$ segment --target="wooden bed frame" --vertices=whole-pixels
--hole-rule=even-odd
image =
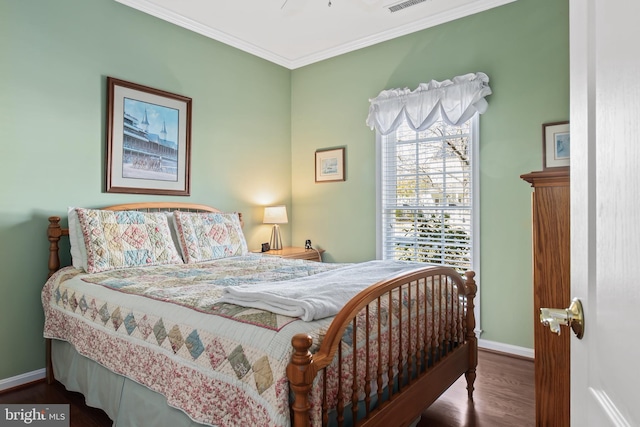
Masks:
[[[377,378],[370,378],[368,344],[366,354],[366,398],[363,406],[366,416],[355,424],[359,426],[407,426],[413,421],[464,373],[467,382],[468,398],[472,400],[477,362],[477,340],[475,334],[474,300],[477,290],[473,272],[465,272],[465,280],[452,269],[444,267],[426,267],[376,284],[362,291],[346,304],[336,316],[327,331],[319,348],[313,355],[310,351],[313,338],[304,334],[296,334],[292,340],[294,353],[287,369],[289,383],[295,397],[292,406],[292,426],[297,427],[308,426],[310,421],[310,394],[313,382],[317,375],[321,375],[336,356],[341,357],[341,342],[346,329],[351,326],[351,337],[364,333],[367,344],[371,333],[377,336],[377,349],[382,348],[387,334],[379,331],[381,322],[376,322],[378,329],[371,332],[369,326],[370,307],[374,307],[373,314],[386,301],[391,302],[393,291],[400,295],[400,290],[409,288],[409,299],[411,299],[411,286],[418,288],[422,283],[425,290],[415,304],[427,306],[426,280],[452,281],[457,288],[458,296],[464,296],[464,310],[458,310],[457,318],[452,314],[447,316],[448,329],[439,332],[431,331],[431,339],[428,343],[426,319],[423,326],[418,324],[419,315],[410,316],[413,304],[399,306],[409,311],[407,322],[415,322],[416,330],[423,333],[412,338],[417,344],[406,357],[413,363],[404,364],[401,360],[392,360],[389,353],[389,366],[377,366]],[[205,205],[186,203],[157,202],[112,205],[101,210],[132,210],[154,212],[163,211],[220,212],[220,210]],[[60,226],[60,217],[52,216],[49,220],[47,235],[49,242],[49,277],[61,267],[58,243],[63,236],[68,236],[69,230]],[[394,369],[399,372],[396,387],[388,387],[388,394],[383,402],[382,379],[385,374],[391,377]],[[356,416],[358,409],[358,394],[355,386],[351,396],[338,395],[340,401],[351,405],[352,417]],[[46,339],[47,377],[48,384],[54,381],[51,350],[51,339]],[[383,403],[374,405],[371,401],[371,383],[378,384],[377,401]],[[345,409],[344,403],[338,403],[337,412],[338,425],[342,425]],[[412,341],[411,332],[414,325],[410,323],[407,328],[409,336],[400,333],[400,343],[404,339]],[[357,374],[355,365],[348,374],[339,370],[339,378],[348,375],[355,379]],[[359,314],[368,320],[364,328],[357,321]],[[323,426],[328,421],[328,413],[323,403]],[[382,359],[379,349],[377,361]],[[358,358],[353,356],[354,366]]]

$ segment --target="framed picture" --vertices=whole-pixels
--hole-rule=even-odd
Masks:
[[[191,98],[108,77],[107,82],[108,103],[107,110],[106,192],[164,195],[175,195],[188,196],[190,192],[190,157],[191,111],[192,102]]]
[[[345,147],[340,148],[319,150],[315,151],[315,182],[326,182],[345,181],[345,172],[344,168],[345,152]]]
[[[544,124],[542,125],[543,129],[543,168],[546,169],[560,167],[568,167],[570,163],[570,136],[569,121]]]

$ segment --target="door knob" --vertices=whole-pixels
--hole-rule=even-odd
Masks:
[[[565,309],[547,308],[540,308],[540,320],[542,324],[549,327],[551,331],[560,335],[561,331],[560,326],[569,326],[571,328],[578,339],[582,339],[584,332],[584,319],[582,305],[579,299],[574,298],[569,307]]]

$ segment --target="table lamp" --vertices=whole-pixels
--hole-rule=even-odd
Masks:
[[[288,223],[288,219],[287,215],[286,206],[282,205],[280,206],[275,206],[265,207],[263,223],[268,224],[273,224],[273,226],[270,243],[270,249],[275,250],[282,250],[282,243],[279,224],[283,224]]]

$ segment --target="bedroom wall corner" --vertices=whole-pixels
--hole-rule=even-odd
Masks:
[[[478,280],[481,294],[483,339],[524,348],[533,348],[533,304],[530,189],[518,176],[542,167],[541,123],[569,119],[569,0],[520,0],[487,11],[294,70],[292,76],[292,189],[294,226],[292,233],[294,243],[310,238],[325,250],[325,260],[340,262],[357,262],[375,258],[375,167],[375,134],[365,126],[370,99],[384,89],[407,87],[414,90],[420,83],[433,79],[441,81],[462,74],[481,71],[489,75],[493,94],[488,98],[489,109],[480,119],[480,241],[481,265]],[[314,183],[313,159],[316,149],[346,146],[346,182]]]
[[[137,201],[169,200],[208,204],[227,211],[240,211],[244,213],[246,235],[251,249],[256,248],[270,230],[262,222],[262,205],[268,203],[291,204],[290,119],[291,97],[290,70],[143,13],[112,0],[0,1],[0,50],[2,54],[0,81],[4,82],[0,110],[0,158],[4,160],[0,173],[0,299],[0,361],[0,380],[15,377],[44,367],[43,315],[40,293],[47,276],[48,241],[46,237],[47,217],[51,215],[65,216],[68,206],[97,207]],[[193,101],[191,153],[191,196],[183,197],[104,193],[106,76],[113,77],[190,97]],[[289,227],[283,227],[283,234],[289,240]]]

